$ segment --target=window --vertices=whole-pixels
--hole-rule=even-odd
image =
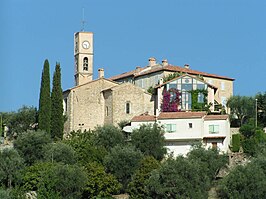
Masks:
[[[189,123],[189,128],[192,128],[193,127],[192,123]]]
[[[169,85],[169,89],[173,89],[171,88],[176,89],[177,89],[177,84],[175,83],[170,83]]]
[[[209,125],[209,134],[218,134],[219,132],[219,125]]]
[[[126,102],[126,114],[130,114],[130,102]]]
[[[105,109],[106,111],[106,116],[110,115],[109,114],[108,106],[107,105]]]
[[[197,84],[197,89],[205,89],[205,84]]]
[[[225,90],[225,86],[224,82],[221,82],[221,90]]]
[[[79,69],[78,68],[78,60],[76,56],[75,61],[75,65],[76,71],[77,73]]]
[[[166,124],[166,131],[169,133],[176,132],[176,124]]]
[[[67,98],[65,98],[64,101],[64,114],[66,114],[67,110],[68,106],[67,108]]]
[[[204,103],[204,97],[203,93],[198,93],[198,103]]]
[[[225,97],[221,97],[221,103],[223,107],[226,107],[227,102],[227,98]]]
[[[88,58],[86,57],[84,57],[83,62],[83,70],[88,71]]]

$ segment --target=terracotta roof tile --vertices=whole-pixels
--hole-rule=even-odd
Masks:
[[[223,135],[213,135],[215,136],[209,135],[211,136],[204,136],[203,139],[223,139],[227,136]]]
[[[119,75],[114,76],[109,79],[114,80],[116,80],[127,77],[134,76],[132,77],[137,77],[160,71],[164,71],[179,72],[187,73],[193,75],[201,75],[207,77],[211,77],[215,78],[231,80],[234,81],[234,79],[229,77],[212,74],[198,71],[182,67],[178,66],[168,65],[167,66],[155,67],[153,68],[152,66],[150,70],[146,70],[150,67],[146,67],[138,69],[138,73],[137,70],[133,70]]]
[[[205,115],[207,116],[203,119],[206,120],[224,120],[228,119],[229,116],[227,115]]]
[[[201,118],[206,115],[206,112],[161,112],[159,115],[158,119],[188,119],[197,118]]]
[[[150,121],[155,121],[156,119],[154,115],[139,115],[141,116],[137,116],[133,117],[131,121],[133,122],[137,122]]]

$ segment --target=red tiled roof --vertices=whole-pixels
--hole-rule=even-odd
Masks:
[[[215,136],[204,136],[203,139],[223,139],[227,136],[223,135],[219,135]]]
[[[186,119],[201,118],[206,115],[206,112],[161,112],[159,115],[158,119]]]
[[[203,119],[206,120],[224,120],[228,119],[228,115],[205,115],[207,116]]]
[[[137,122],[150,121],[155,121],[156,119],[154,115],[139,115],[141,116],[137,116],[133,117],[131,121],[133,122]]]
[[[229,77],[217,75],[215,74],[211,74],[194,70],[191,70],[191,69],[178,66],[167,65],[167,66],[156,67],[152,68],[151,69],[144,72],[143,70],[149,68],[147,67],[141,68],[137,70],[133,70],[119,75],[114,76],[109,79],[114,80],[116,80],[127,77],[134,76],[132,77],[137,77],[160,71],[164,71],[179,72],[187,73],[193,75],[201,75],[207,77],[211,77],[215,78],[231,80],[234,81],[234,79]]]

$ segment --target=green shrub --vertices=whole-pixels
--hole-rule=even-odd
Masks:
[[[232,137],[232,152],[239,152],[240,148],[240,134],[233,134]]]

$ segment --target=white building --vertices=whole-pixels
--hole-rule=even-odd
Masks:
[[[152,124],[157,123],[165,127],[165,132],[166,146],[168,150],[168,153],[173,153],[174,156],[182,155],[186,155],[190,150],[193,144],[200,142],[207,148],[211,147],[219,149],[222,152],[228,152],[230,141],[230,126],[229,119],[228,115],[207,115],[206,112],[161,112],[158,117],[144,114],[144,115],[137,116],[132,119],[131,124],[132,129],[138,128],[141,124]]]

